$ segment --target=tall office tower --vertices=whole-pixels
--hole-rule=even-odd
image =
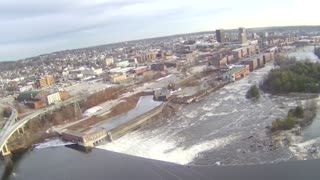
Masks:
[[[239,30],[239,34],[243,33],[246,34],[246,29],[244,27],[240,27]]]
[[[252,39],[255,40],[257,39],[257,34],[256,33],[252,33]]]
[[[220,30],[216,30],[216,38],[219,43],[221,43],[225,42],[225,33],[223,29],[218,29]]]
[[[247,40],[246,29],[242,27],[240,27],[239,30],[239,38],[240,44],[247,44]]]

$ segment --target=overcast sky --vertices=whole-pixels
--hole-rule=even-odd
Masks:
[[[0,0],[0,61],[13,60],[66,49],[77,48],[136,39],[192,32],[214,30],[218,28],[236,28],[241,26],[248,27],[281,26],[290,25],[319,25],[320,23],[318,12],[319,3],[315,0],[266,0],[262,1],[252,0],[159,0]]]

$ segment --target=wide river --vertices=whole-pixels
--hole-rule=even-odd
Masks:
[[[317,144],[317,139],[320,135],[320,116],[318,116],[312,125],[305,129],[305,134],[300,135],[306,140],[293,147],[273,147],[271,142],[272,140],[267,128],[274,119],[285,117],[289,109],[295,106],[305,99],[287,96],[274,96],[267,94],[263,94],[257,102],[245,99],[245,94],[251,85],[260,83],[268,72],[274,67],[272,63],[261,69],[252,72],[248,77],[228,85],[217,91],[212,93],[199,102],[185,106],[173,116],[168,119],[164,119],[158,120],[136,131],[130,133],[111,143],[101,145],[91,152],[85,153],[81,153],[66,147],[49,147],[49,149],[34,149],[20,155],[16,155],[13,159],[14,168],[5,171],[4,162],[0,162],[0,173],[4,174],[3,179],[22,179],[20,175],[28,175],[28,177],[37,179],[36,174],[40,172],[32,167],[50,163],[54,167],[58,165],[67,169],[74,164],[81,169],[80,159],[86,159],[99,159],[106,150],[146,158],[170,162],[182,165],[234,165],[267,164],[299,159],[307,156],[303,153],[307,153],[304,147]],[[289,56],[295,56],[300,59],[308,58],[316,62],[318,58],[312,54],[313,47],[306,47],[290,53]]]

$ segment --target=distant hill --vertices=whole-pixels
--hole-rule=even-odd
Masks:
[[[190,36],[197,35],[210,34],[214,34],[214,29],[211,31],[195,32],[191,33],[181,34],[172,35],[168,36],[158,37],[149,38],[137,40],[133,40],[115,43],[99,45],[95,46],[80,48],[60,51],[44,54],[37,56],[32,57],[19,60],[17,61],[24,61],[22,60],[28,61],[32,60],[35,61],[40,60],[41,55],[42,56],[46,56],[56,54],[62,55],[67,52],[75,53],[80,52],[82,52],[88,50],[102,50],[114,48],[119,48],[124,46],[141,42],[149,42],[163,40],[172,38],[176,38]],[[279,31],[295,30],[308,31],[320,31],[320,25],[318,26],[289,26],[269,27],[265,27],[247,28],[248,31],[255,32],[261,32],[268,31],[266,32]],[[15,63],[15,61],[6,61],[4,62],[0,62],[0,65],[4,65],[7,66]],[[225,29],[226,32],[233,33],[231,32],[236,33],[239,29]]]

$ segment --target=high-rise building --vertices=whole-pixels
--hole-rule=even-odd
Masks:
[[[240,44],[247,44],[247,38],[246,29],[242,27],[240,27],[239,30],[239,38]]]
[[[216,30],[216,38],[219,43],[221,43],[225,42],[225,34],[223,29],[218,29],[220,30]]]
[[[246,34],[246,29],[244,27],[240,27],[239,30],[239,34],[243,33]]]
[[[252,39],[255,40],[257,39],[257,34],[256,33],[252,33]]]

